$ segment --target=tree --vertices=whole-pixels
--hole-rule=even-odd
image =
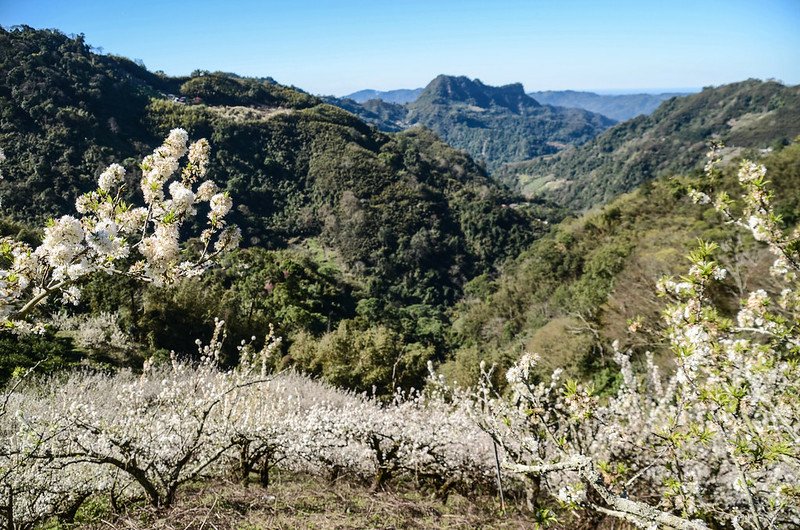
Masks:
[[[127,182],[125,169],[116,163],[111,165],[99,176],[97,189],[78,197],[75,204],[79,217],[67,215],[51,221],[44,230],[44,237],[38,248],[6,236],[0,242],[0,330],[20,334],[43,330],[33,317],[36,308],[49,298],[60,295],[64,303],[77,303],[80,297],[80,284],[95,274],[123,275],[156,285],[172,283],[181,278],[199,275],[221,254],[236,247],[240,239],[239,229],[232,225],[228,226],[225,217],[232,208],[232,200],[227,194],[219,193],[215,184],[207,180],[195,185],[206,176],[210,149],[208,142],[202,139],[187,147],[188,135],[184,129],[172,129],[164,144],[142,160],[140,185],[145,205],[137,207],[123,199]],[[197,213],[197,208],[203,201],[209,204],[206,227],[200,235],[200,245],[191,257],[182,256],[180,245],[181,228]],[[180,172],[180,159],[188,152],[187,161]]]

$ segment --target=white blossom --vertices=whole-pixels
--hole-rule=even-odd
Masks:
[[[169,156],[179,160],[186,152],[188,140],[188,132],[181,128],[177,128],[171,130],[164,144]]]
[[[210,205],[211,209],[209,213],[209,217],[214,218],[222,218],[229,212],[232,206],[232,200],[226,193],[217,193],[210,198]]]
[[[711,198],[706,194],[694,189],[689,189],[689,196],[693,203],[703,205],[711,203]]]
[[[125,173],[126,173],[124,168],[118,164],[115,163],[110,165],[107,169],[102,172],[98,180],[98,187],[105,192],[110,192],[115,187],[121,184],[124,180]]]
[[[69,287],[62,292],[62,299],[63,303],[67,304],[78,305],[81,296],[81,292],[78,287],[73,285]]]
[[[195,194],[188,188],[184,186],[181,182],[175,181],[170,184],[169,190],[172,200],[170,209],[178,215],[190,215],[194,213],[193,205],[195,201]]]
[[[198,202],[205,202],[210,201],[213,196],[218,192],[218,188],[213,181],[204,181],[198,188],[196,197]]]

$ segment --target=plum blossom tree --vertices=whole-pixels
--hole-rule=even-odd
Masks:
[[[51,221],[45,229],[42,243],[36,248],[10,238],[0,239],[0,331],[26,333],[43,329],[30,318],[36,307],[50,297],[60,295],[65,303],[77,303],[80,297],[80,283],[90,275],[100,273],[123,275],[159,285],[173,282],[180,278],[201,274],[219,254],[237,247],[241,236],[238,228],[227,224],[225,217],[232,207],[231,198],[218,190],[213,182],[205,179],[208,170],[210,147],[204,138],[188,146],[188,135],[184,129],[173,129],[163,144],[142,160],[140,185],[144,202],[141,207],[124,201],[126,169],[113,163],[99,175],[97,189],[76,198],[77,216],[66,215]],[[209,204],[206,227],[199,235],[202,247],[198,254],[190,258],[182,256],[180,245],[181,228],[197,214],[197,207],[205,201]],[[181,160],[185,155],[187,160],[181,170]]]

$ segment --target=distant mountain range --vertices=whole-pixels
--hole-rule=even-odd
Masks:
[[[589,92],[567,90],[565,91],[545,91],[531,92],[527,94],[541,103],[564,107],[579,108],[602,114],[617,121],[625,121],[640,115],[649,115],[664,101],[671,98],[688,95],[690,92],[678,92],[654,94],[641,93],[637,94],[611,95],[605,95]]]
[[[572,108],[578,108],[601,114],[616,121],[624,121],[640,115],[647,115],[651,113],[665,100],[675,97],[683,96],[696,92],[691,90],[660,93],[603,94],[585,91],[564,90],[562,91],[537,91],[531,92],[527,94],[541,104]],[[381,91],[369,89],[358,91],[340,98],[349,99],[361,104],[374,100],[402,105],[416,101],[425,89],[421,88]]]
[[[412,102],[417,99],[424,89],[422,88],[414,89],[399,89],[387,91],[381,91],[369,89],[358,91],[342,97],[345,99],[350,99],[359,103],[363,103],[369,100],[378,99],[390,103],[403,104]]]
[[[483,84],[480,80],[453,76],[439,75],[422,90],[414,101],[401,105],[373,98],[361,104],[352,99],[324,98],[327,102],[345,109],[384,131],[393,132],[420,125],[431,129],[451,145],[466,151],[475,158],[482,161],[491,172],[506,163],[520,161],[542,155],[554,153],[570,145],[580,145],[612,125],[614,121],[604,116],[581,109],[571,109],[541,104],[526,94],[520,83],[497,87]]]

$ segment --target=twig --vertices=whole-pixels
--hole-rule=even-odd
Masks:
[[[502,480],[500,464],[499,456],[497,447],[497,443],[493,440],[493,444],[495,460],[498,486],[501,503],[501,508],[504,515],[505,515],[506,511],[504,499],[503,485]]]
[[[6,391],[4,396],[2,405],[0,405],[0,418],[7,412],[8,401],[9,403],[11,396],[27,377],[40,365],[49,358],[46,358],[39,361],[33,366],[26,371],[15,383],[10,389]]]
[[[208,518],[214,509],[216,505],[219,498],[218,494],[215,498],[214,502],[206,514],[198,530],[202,530],[208,520]]]

